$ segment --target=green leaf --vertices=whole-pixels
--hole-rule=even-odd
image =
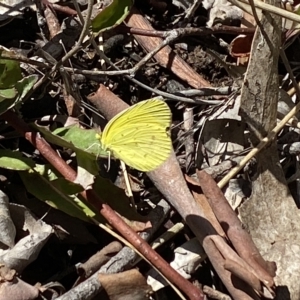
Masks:
[[[34,127],[42,133],[46,140],[50,142],[59,146],[72,149],[76,152],[77,166],[77,177],[75,182],[81,185],[87,190],[94,182],[94,178],[99,172],[98,157],[106,157],[108,156],[107,152],[102,149],[99,139],[97,136],[98,134],[96,130],[92,129],[87,130],[81,128],[77,125],[73,125],[68,127],[59,128],[52,132],[47,129],[47,128],[33,124]]]
[[[24,157],[20,152],[8,150],[0,150],[0,167],[6,169],[12,170],[23,171],[32,169],[35,165],[35,163],[32,159]]]
[[[112,3],[105,8],[91,21],[92,29],[93,33],[98,34],[103,31],[108,30],[121,24],[127,16],[128,15],[133,4],[133,0],[113,0]]]
[[[10,89],[4,90],[5,89],[0,90],[0,114],[2,114],[22,101],[29,91],[31,90],[38,78],[36,75],[31,75],[27,77],[25,77],[16,83],[15,82],[15,87]]]
[[[28,93],[33,87],[34,85],[38,80],[38,76],[36,75],[32,75],[25,77],[19,81],[15,84],[15,88],[17,89],[18,93],[17,101],[19,102],[23,101],[25,97]]]
[[[72,216],[88,222],[91,217],[102,221],[103,219],[98,212],[94,211],[93,207],[88,204],[85,200],[81,199],[76,195],[84,189],[82,187],[63,178],[54,170],[48,165],[39,165],[29,172],[20,172],[19,174],[27,190],[38,199],[43,201],[52,207],[60,210]]]
[[[94,129],[81,129],[78,125],[74,125],[57,129],[52,132],[46,128],[36,124],[32,124],[37,130],[41,132],[47,141],[54,144],[62,147],[69,148],[77,152],[79,151],[86,155],[88,155],[93,158],[104,157],[104,158],[108,157],[107,152],[102,149],[99,139],[97,137],[98,132]]]
[[[94,129],[85,129],[81,128],[77,125],[66,127],[57,129],[52,133],[64,139],[74,145],[77,148],[70,148],[74,150],[80,150],[84,150],[83,151],[91,154],[97,157],[101,156],[102,157],[106,157],[108,156],[107,152],[102,149],[99,139],[97,136],[100,133]]]
[[[36,165],[34,169],[26,172],[18,172],[27,190],[38,199],[46,203],[52,207],[60,210],[72,216],[85,221],[91,221],[90,217],[104,224],[108,223],[96,209],[80,196],[77,195],[84,189],[82,187],[63,178],[61,176],[58,172],[49,165]],[[136,212],[130,205],[128,198],[122,189],[118,188],[109,180],[97,176],[93,185],[93,189],[101,198],[104,203],[107,203],[122,216],[129,220],[138,221],[145,221],[145,218]]]
[[[0,101],[4,100],[5,99],[13,99],[15,98],[17,94],[17,90],[14,88],[10,88],[8,89],[1,89],[0,92]]]
[[[0,59],[0,89],[7,89],[13,87],[22,77],[20,65],[18,61],[6,59]],[[10,51],[7,51],[2,48],[1,50],[0,48],[0,56],[1,58],[2,53],[4,53],[9,56]]]

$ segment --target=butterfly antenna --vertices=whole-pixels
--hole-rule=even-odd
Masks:
[[[131,187],[127,170],[125,163],[123,161],[119,161],[121,162],[121,169],[123,173],[124,178],[126,187],[126,193],[129,198],[133,208],[135,208],[135,204]]]
[[[87,152],[96,145],[98,148],[99,146],[99,144],[95,143],[92,144],[83,150],[86,151],[87,151]],[[98,157],[98,154],[97,155]]]

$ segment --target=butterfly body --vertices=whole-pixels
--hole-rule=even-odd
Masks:
[[[150,171],[156,168],[166,160],[171,153],[172,143],[168,132],[171,122],[171,113],[167,104],[161,100],[155,99],[151,99],[140,102],[117,114],[107,125],[104,129],[100,139],[102,147],[105,151],[109,152],[115,157],[123,161],[129,166],[141,171]]]

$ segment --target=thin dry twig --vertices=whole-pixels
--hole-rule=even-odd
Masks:
[[[204,27],[200,27],[194,28],[192,27],[182,28],[179,29],[183,31],[185,36],[203,36],[215,34],[226,34],[237,35],[241,34],[248,35],[253,35],[255,30],[254,28],[243,28],[239,27],[222,25],[220,25],[210,28]],[[147,29],[133,27],[129,27],[124,25],[120,25],[116,30],[123,33],[130,33],[135,35],[139,35],[153,37],[157,37],[164,38],[169,35],[168,31],[149,30]]]
[[[85,38],[89,31],[89,26],[92,14],[92,12],[94,1],[92,0],[88,0],[88,5],[86,17],[85,21],[84,21],[82,30],[77,43],[76,44],[64,57],[53,66],[51,70],[46,73],[34,86],[34,87],[33,91],[40,87],[43,83],[47,81],[50,76],[59,69],[59,67],[69,60],[72,56],[80,50],[83,42]]]
[[[256,155],[270,143],[289,121],[290,120],[295,116],[300,109],[300,101],[273,129],[269,132],[267,136],[260,141],[258,145],[251,150],[235,167],[231,169],[231,170],[223,179],[218,182],[218,186],[221,188],[225,187],[228,183],[230,179],[237,175],[242,168]],[[300,88],[296,84],[295,89],[296,87]]]
[[[254,0],[254,3],[255,7],[268,12],[273,13],[284,18],[300,23],[300,17],[298,14],[294,13],[288,11],[272,5],[266,3],[258,0]],[[252,14],[252,11],[250,6],[248,2],[246,1],[232,0],[228,1],[245,11],[251,14]]]
[[[166,67],[170,70],[177,76],[190,85],[195,88],[210,87],[210,83],[205,80],[188,65],[177,55],[175,54],[169,46],[166,46],[154,56],[156,60],[161,66]],[[127,25],[133,27],[137,27],[145,29],[152,29],[152,27],[146,19],[142,16],[139,13],[134,7],[127,19]],[[136,39],[143,48],[148,52],[152,51],[156,47],[162,43],[162,38],[152,37],[135,36]]]
[[[238,165],[231,169],[231,170],[223,179],[218,182],[218,186],[221,188],[225,187],[228,183],[230,179],[237,175],[240,170],[256,155],[269,144],[290,120],[299,112],[300,108],[300,101],[274,128],[273,130],[269,132],[267,136],[261,140],[259,144],[248,153],[238,164]],[[299,100],[300,98],[300,89],[298,84],[293,74],[292,70],[283,50],[280,47],[280,55],[288,72],[293,84],[295,90]]]

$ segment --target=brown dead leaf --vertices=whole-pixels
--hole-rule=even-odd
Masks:
[[[141,274],[138,270],[134,269],[133,270],[127,271],[121,273],[115,274],[99,274],[98,277],[104,289],[108,295],[110,300],[141,300],[148,299],[151,292],[151,288],[147,284],[146,280]]]

